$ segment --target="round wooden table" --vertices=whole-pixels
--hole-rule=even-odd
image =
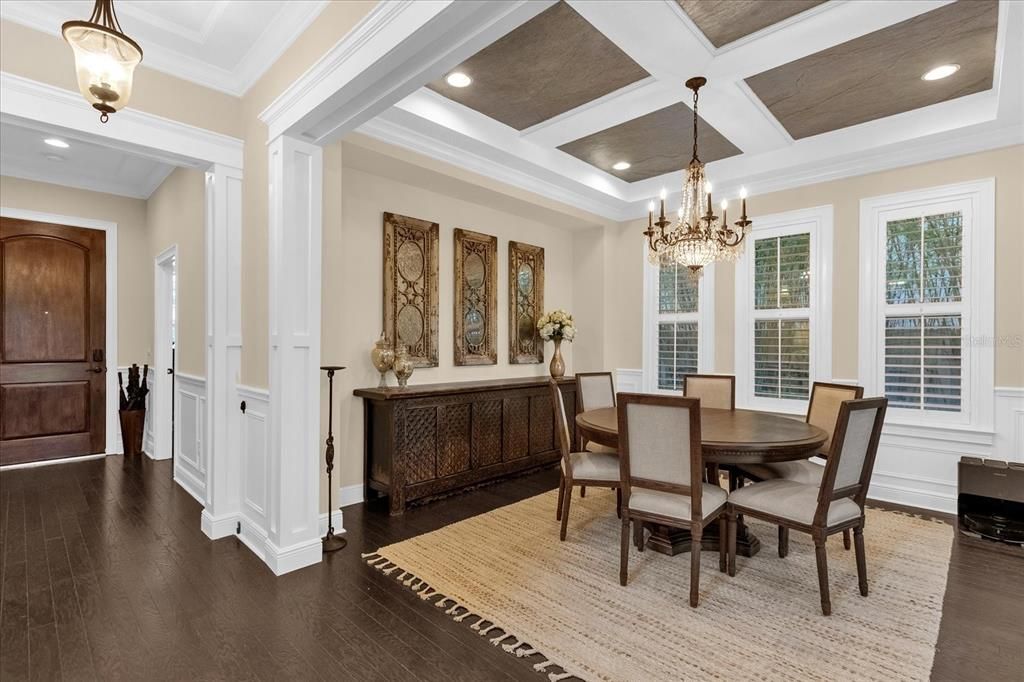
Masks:
[[[826,432],[820,428],[799,420],[751,410],[731,410],[703,408],[701,412],[702,451],[704,462],[721,465],[729,465],[791,461],[809,458],[815,454],[828,438]],[[582,412],[576,415],[577,434],[582,439],[618,449],[618,425],[616,408],[610,407]],[[653,550],[672,555],[689,550],[690,535],[688,530],[650,524],[651,535],[647,546]],[[750,557],[760,549],[760,543],[740,519],[737,530],[737,552]],[[701,548],[718,551],[717,524],[711,524],[705,531]]]

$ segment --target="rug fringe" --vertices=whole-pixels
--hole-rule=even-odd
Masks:
[[[503,634],[490,638],[490,643],[517,657],[522,658],[538,655],[540,651],[480,614],[476,614],[453,598],[441,594],[413,573],[405,570],[378,552],[370,552],[359,555],[368,565],[393,578],[399,583],[407,587],[423,601],[427,601],[434,597],[441,597],[433,603],[435,607],[444,609],[445,614],[451,616],[454,621],[461,623],[470,618],[476,618],[475,622],[469,623],[469,628],[484,637],[495,630]],[[549,666],[562,667],[553,661],[546,659],[532,666],[535,671],[544,674]],[[559,682],[575,676],[563,669],[563,673],[547,673],[549,682]],[[505,644],[501,643],[512,638],[513,642]]]

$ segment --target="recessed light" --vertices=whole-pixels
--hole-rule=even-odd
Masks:
[[[615,170],[621,171],[629,169],[632,165],[628,162],[624,161],[620,161],[616,163],[611,167]]]
[[[464,73],[460,72],[453,72],[447,76],[446,81],[450,86],[458,88],[463,88],[468,86],[472,83],[472,79]]]
[[[948,77],[957,72],[960,68],[960,64],[944,64],[930,70],[921,76],[921,79],[927,81],[932,81],[942,79]]]
[[[43,141],[48,145],[63,149],[67,149],[70,145],[66,142],[58,138],[47,138]]]

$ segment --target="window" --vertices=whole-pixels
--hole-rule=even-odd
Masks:
[[[812,381],[830,378],[831,336],[830,306],[831,292],[831,206],[758,218],[737,265],[736,352],[738,403],[748,407],[796,412],[805,410]]]
[[[889,400],[889,422],[910,424],[923,423],[958,428],[991,424],[993,340],[994,181],[988,180],[862,200],[861,205],[861,305],[860,370],[862,382],[869,393],[885,395]]]
[[[713,335],[713,288],[714,266],[707,267],[700,278],[694,280],[686,266],[658,266],[648,263],[645,244],[644,337],[644,389],[650,391],[674,392],[682,390],[684,375],[711,370],[714,360],[711,346]]]

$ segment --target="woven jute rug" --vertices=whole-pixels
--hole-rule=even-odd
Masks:
[[[567,540],[559,543],[554,490],[364,555],[367,562],[512,655],[527,656],[554,682],[569,678],[634,681],[719,679],[884,680],[924,680],[929,677],[938,633],[953,533],[948,524],[887,511],[868,509],[865,536],[870,595],[859,596],[854,553],[843,549],[841,535],[828,540],[832,617],[824,617],[820,610],[813,546],[808,535],[791,531],[789,557],[778,559],[775,527],[751,520],[751,529],[762,541],[762,551],[753,558],[738,557],[735,578],[718,572],[718,552],[703,552],[699,608],[688,607],[689,553],[672,557],[631,548],[628,586],[618,584],[619,522],[614,516],[614,492],[592,488],[583,500],[576,493],[572,503]]]

